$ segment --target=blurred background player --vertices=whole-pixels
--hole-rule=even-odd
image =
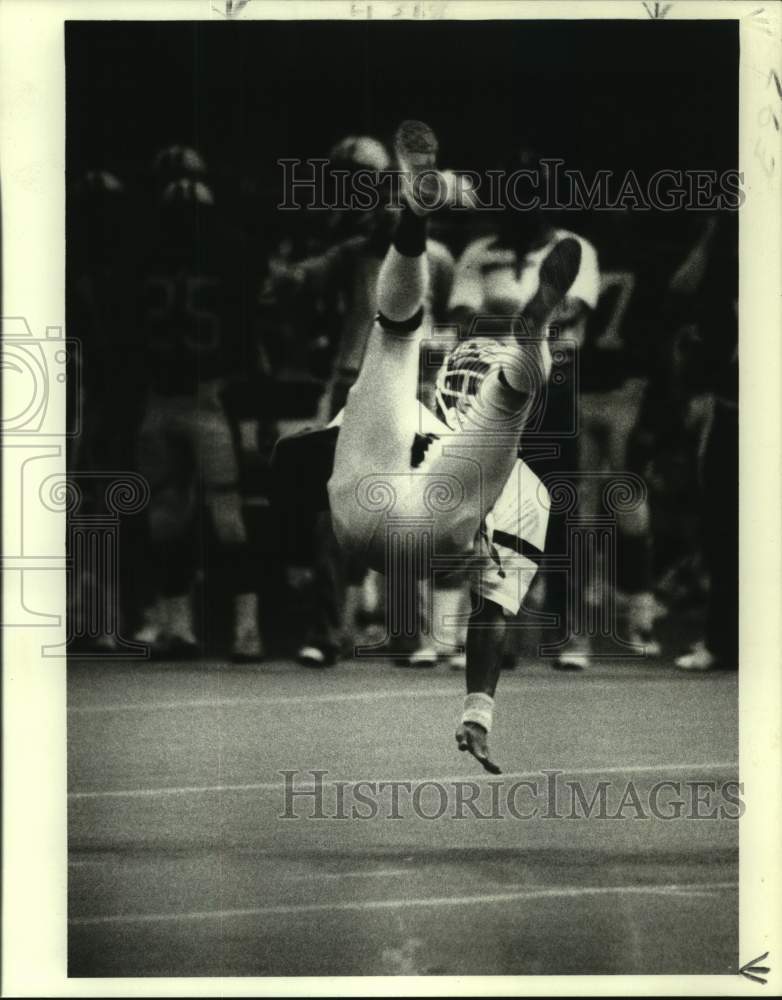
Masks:
[[[738,668],[739,574],[738,487],[738,222],[735,212],[704,217],[693,246],[671,280],[670,291],[679,323],[677,348],[679,381],[688,389],[690,403],[698,407],[703,425],[698,460],[701,495],[699,506],[704,562],[709,578],[705,630],[689,652],[677,657],[676,666],[688,672]]]
[[[549,329],[556,329],[556,342],[551,341],[556,370],[546,386],[545,405],[535,421],[525,427],[520,446],[526,461],[541,479],[553,473],[565,475],[580,469],[577,440],[573,434],[576,400],[573,353],[583,340],[588,315],[598,303],[599,273],[596,250],[587,239],[555,225],[549,212],[537,208],[521,211],[509,206],[496,215],[492,233],[469,243],[458,260],[450,304],[452,321],[458,324],[462,336],[471,330],[474,335],[490,336],[507,325],[508,319],[520,313],[537,290],[541,264],[557,244],[565,239],[576,239],[581,247],[580,268],[570,288],[549,319]],[[574,608],[582,598],[580,582],[573,573],[545,573],[546,610],[557,615],[560,631],[559,652],[551,665],[565,669],[581,667],[589,654],[588,639],[572,634]],[[507,171],[529,170],[539,183],[522,195],[531,200],[535,190],[541,195],[546,181],[546,165],[536,153],[523,148],[508,161]],[[565,516],[553,513],[549,520],[546,551],[564,553],[567,547]],[[536,444],[554,444],[555,456],[550,447],[536,454]],[[509,656],[506,666],[514,664]]]
[[[397,213],[384,206],[367,210],[338,208],[331,213],[328,225],[329,245],[323,252],[292,263],[278,257],[270,263],[270,285],[274,295],[283,301],[304,293],[311,298],[327,296],[336,319],[331,370],[320,409],[322,418],[328,422],[341,410],[361,368],[367,342],[377,310],[377,279],[397,222]],[[310,666],[331,666],[343,652],[350,652],[347,631],[351,626],[347,595],[363,584],[363,595],[370,606],[381,602],[379,577],[362,564],[354,565],[336,543],[328,514],[318,514],[315,533],[313,597],[306,636],[297,653],[299,661]],[[334,182],[354,178],[359,171],[368,172],[376,185],[380,174],[392,165],[391,157],[382,142],[370,136],[349,136],[339,141],[329,153],[329,176]],[[428,280],[425,305],[427,317],[443,320],[451,288],[454,260],[448,249],[436,240],[427,240]],[[412,665],[435,665],[437,652],[413,638],[407,651],[396,648],[395,653],[407,652]],[[422,613],[427,602],[421,594]]]
[[[579,404],[578,466],[581,471],[580,512],[588,517],[600,514],[604,475],[629,470],[642,473],[637,462],[639,426],[654,355],[660,349],[661,331],[653,325],[660,315],[650,299],[654,293],[648,278],[651,267],[644,263],[645,247],[643,241],[631,239],[628,212],[600,213],[602,225],[596,234],[601,266],[598,303],[579,339]],[[653,557],[650,504],[646,495],[631,511],[617,511],[618,555],[616,578],[612,567],[600,560],[583,583],[583,599],[586,604],[600,604],[617,598],[625,614],[625,640],[642,648],[647,656],[659,656],[660,646],[654,637],[654,623],[661,610],[653,593]]]
[[[86,418],[82,434],[69,441],[69,463],[74,468],[116,468],[127,456],[128,435],[123,432],[134,406],[122,406],[129,400],[119,398],[118,393],[128,394],[129,333],[133,326],[134,258],[129,230],[129,212],[125,185],[115,174],[104,170],[87,170],[77,183],[70,209],[79,222],[68,259],[69,307],[68,326],[73,335],[79,337],[90,363],[77,383],[84,396],[74,402]],[[116,239],[119,231],[124,238]]]
[[[190,175],[171,181],[164,187],[144,264],[142,321],[146,352],[148,395],[139,437],[139,467],[152,488],[148,514],[152,596],[138,640],[151,643],[158,656],[185,657],[199,653],[192,603],[201,542],[208,542],[201,556],[209,585],[219,570],[224,588],[232,595],[232,653],[234,660],[257,660],[263,653],[258,622],[257,571],[250,554],[241,503],[236,441],[221,397],[230,373],[252,370],[256,360],[252,306],[241,239],[217,219],[212,190],[203,179],[200,157]],[[167,178],[171,158],[170,150],[156,162]]]
[[[143,385],[144,373],[136,347],[137,241],[127,184],[109,169],[88,169],[78,179],[67,202],[69,232],[66,276],[67,288],[67,327],[69,336],[79,339],[83,364],[79,379],[71,378],[69,384],[78,388],[79,395],[69,391],[68,406],[78,410],[80,434],[67,438],[69,470],[75,473],[110,473],[134,467],[136,433],[140,417],[139,386]],[[120,623],[130,616],[133,545],[122,545],[127,554],[120,562],[119,607],[113,609]],[[106,479],[87,475],[78,480],[83,497],[81,510],[100,513]],[[99,579],[83,579],[70,596],[73,615],[79,614],[76,605],[90,595],[104,608],[108,593],[96,594],[103,585]],[[117,651],[117,635],[93,635],[87,644],[108,651]],[[137,520],[131,518],[122,523],[123,543],[132,542]],[[85,608],[81,609],[96,623],[103,617]]]

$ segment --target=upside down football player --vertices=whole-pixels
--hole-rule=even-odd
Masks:
[[[494,700],[504,642],[505,615],[515,615],[533,579],[545,539],[549,500],[541,483],[518,456],[519,436],[549,374],[551,362],[545,334],[547,320],[574,280],[580,263],[580,244],[568,238],[555,245],[541,267],[539,289],[511,325],[507,338],[461,342],[445,361],[439,381],[439,418],[416,400],[427,274],[426,243],[429,192],[444,180],[435,170],[436,140],[430,129],[421,122],[404,122],[396,134],[395,147],[402,175],[402,213],[378,277],[378,313],[368,341],[363,367],[343,409],[327,430],[279,442],[275,462],[278,477],[301,486],[303,475],[328,475],[328,464],[321,453],[333,446],[333,466],[326,491],[336,537],[345,550],[382,572],[394,571],[386,535],[388,517],[405,519],[406,561],[425,565],[428,552],[468,564],[471,571],[472,608],[467,635],[466,699],[456,738],[459,750],[470,752],[491,774],[501,772],[488,753],[487,738],[492,727]]]

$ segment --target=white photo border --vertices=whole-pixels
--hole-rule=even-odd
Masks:
[[[748,809],[740,824],[740,964],[769,951],[768,995],[782,994],[782,884],[779,845],[782,841],[782,796],[780,722],[782,718],[781,549],[780,545],[782,389],[782,144],[777,124],[782,117],[782,6],[762,0],[676,0],[672,2],[519,0],[101,0],[0,0],[0,176],[2,204],[2,315],[26,318],[34,338],[47,337],[47,328],[64,328],[65,112],[64,24],[66,20],[114,20],[415,19],[597,19],[738,20],[740,24],[740,165],[747,197],[740,214],[740,501],[741,569],[740,776]],[[68,979],[66,971],[66,713],[65,660],[42,657],[42,644],[64,642],[64,513],[24,508],[23,464],[39,455],[60,456],[65,472],[65,436],[49,431],[31,441],[3,436],[3,622],[29,605],[51,609],[61,624],[45,628],[6,626],[3,632],[3,994],[7,996],[518,995],[689,995],[755,995],[764,988],[740,976],[451,977],[110,979]],[[37,528],[34,554],[20,548],[21,517]],[[65,386],[52,384],[50,406],[65,425]],[[3,394],[4,420],[15,411],[11,392]],[[39,572],[29,572],[29,558],[41,559]]]

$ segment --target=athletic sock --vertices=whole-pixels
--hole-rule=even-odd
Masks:
[[[378,298],[379,320],[385,330],[398,335],[408,335],[419,328],[423,315],[422,308],[428,281],[428,263],[426,253],[427,218],[417,216],[405,205],[401,212],[400,220],[390,248],[382,264],[378,278]]]
[[[398,224],[391,243],[401,255],[407,257],[418,257],[426,251],[426,244],[428,221],[426,216],[418,216],[405,203],[402,207]]]
[[[494,699],[489,695],[483,692],[474,692],[466,694],[462,716],[462,723],[474,723],[483,727],[487,733],[491,731],[493,720]]]
[[[234,617],[233,624],[235,637],[246,634],[256,634],[258,630],[258,598],[256,593],[236,593],[233,599],[233,613]]]
[[[165,618],[166,630],[170,634],[189,642],[196,642],[191,604],[190,593],[163,597],[163,603]]]

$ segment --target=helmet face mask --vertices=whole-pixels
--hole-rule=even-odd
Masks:
[[[487,375],[495,368],[497,363],[496,352],[500,344],[489,338],[473,338],[460,343],[447,355],[437,375],[435,393],[440,415],[449,428],[454,431],[462,429],[463,423],[462,418],[471,408]]]

